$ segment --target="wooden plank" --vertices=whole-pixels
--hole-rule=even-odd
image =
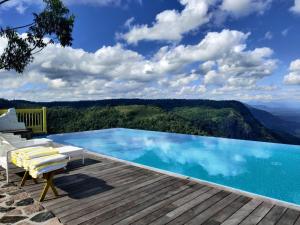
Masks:
[[[256,208],[248,217],[244,219],[242,223],[239,224],[241,225],[245,225],[258,224],[265,216],[271,209],[273,206],[273,204],[268,203],[264,202]]]
[[[202,194],[196,198],[178,207],[172,211],[160,218],[159,218],[151,223],[152,224],[165,224],[169,222],[177,217],[181,215],[186,211],[192,208],[198,204],[208,199],[214,195],[220,192],[220,190],[211,188],[209,188]]]
[[[300,212],[292,209],[287,209],[283,215],[280,219],[276,224],[277,225],[294,225],[294,224],[298,218],[300,214]]]
[[[84,222],[84,221],[92,218],[100,212],[108,211],[108,204],[112,208],[114,208],[132,201],[133,199],[146,197],[145,196],[148,194],[169,186],[175,183],[177,181],[173,178],[168,177],[166,178],[150,184],[134,191],[130,193],[121,195],[115,194],[118,196],[111,197],[106,200],[108,201],[104,201],[101,198],[96,201],[93,201],[86,204],[78,207],[74,209],[73,207],[65,213],[69,214],[66,216],[60,217],[61,221],[64,223],[72,220],[72,223],[76,224],[75,223],[74,219],[78,219],[76,222]],[[70,210],[71,212],[73,214],[70,214]]]
[[[204,211],[196,216],[197,217],[191,218],[191,220],[185,224],[190,225],[195,225],[202,224],[219,211],[221,210],[234,201],[239,197],[239,195],[232,193],[230,194],[220,201],[208,208]]]
[[[92,220],[94,222],[91,224],[99,224],[99,222],[104,225],[107,225],[114,224],[119,221],[133,214],[135,214],[144,209],[153,205],[160,202],[164,202],[169,198],[189,188],[189,185],[187,185],[188,181],[181,181],[184,183],[178,183],[178,187],[177,185],[172,185],[172,187],[169,191],[161,193],[162,194],[155,193],[151,199],[143,199],[145,200],[139,202],[135,202],[134,206],[130,208],[131,207],[124,206],[114,209],[113,213],[109,212],[104,215],[103,214],[96,217],[89,221],[89,224]]]
[[[128,217],[115,224],[118,225],[125,225],[130,223],[132,225],[137,224],[141,225],[144,224],[148,224],[159,217],[164,215],[170,211],[176,208],[173,203],[173,202],[177,200],[194,194],[198,189],[202,189],[207,188],[200,185],[193,185],[193,186],[175,195],[164,201],[161,201],[151,206],[144,209],[139,212]]]
[[[285,207],[281,206],[279,206],[275,205],[269,212],[258,224],[259,225],[273,225],[277,223],[277,222],[281,217],[284,213],[286,209]]]
[[[300,225],[300,216],[299,216],[294,225]]]
[[[140,180],[138,178],[138,180],[134,182],[124,186],[124,188],[122,185],[118,187],[115,188],[108,193],[104,193],[100,195],[102,196],[96,195],[92,195],[89,197],[82,199],[80,204],[85,203],[89,203],[94,200],[95,200],[98,198],[102,198],[108,195],[117,194],[122,195],[129,191],[132,191],[141,188],[150,184],[166,178],[168,177],[166,176],[162,176],[155,175],[151,176],[148,176],[144,179]],[[60,207],[64,206],[63,202],[67,202],[64,200],[65,201],[61,202],[63,204],[54,204],[55,206]],[[52,206],[50,205],[46,205],[46,207],[48,206]]]
[[[215,204],[222,199],[229,195],[230,193],[225,191],[221,191],[216,194],[203,202],[197,205],[191,209],[185,212],[181,215],[168,223],[173,225],[176,224],[184,224],[189,221],[189,220],[202,212],[211,206]]]
[[[235,213],[221,224],[222,225],[236,225],[240,223],[245,218],[254,210],[261,204],[262,204],[262,200],[254,199],[253,199],[241,208]]]
[[[80,200],[80,203],[77,204],[79,204],[90,201],[90,200],[94,200],[98,198],[98,187],[96,187],[88,190],[84,190],[77,194],[79,199],[74,199],[69,197],[68,195],[61,198],[61,200],[56,202],[55,204],[49,204],[53,201],[50,201],[48,205],[45,206],[49,209],[54,208],[52,209],[57,209],[61,208],[61,211],[63,211],[63,208],[73,202],[76,202]],[[136,179],[128,179],[123,181],[122,186],[121,184],[113,189],[114,190],[110,190],[110,193],[119,192],[120,194],[129,188],[135,185],[157,178],[159,176],[155,176],[145,175],[143,176],[138,176],[134,178]],[[101,193],[101,197],[103,198],[108,193]]]
[[[239,198],[220,211],[216,214],[210,218],[210,220],[202,224],[205,224],[203,225],[215,224],[219,224],[223,222],[238,210],[246,204],[251,200],[249,197],[244,196],[240,196]]]
[[[177,180],[173,180],[160,185],[156,187],[152,187],[146,191],[134,195],[129,198],[124,199],[123,201],[115,202],[109,205],[102,209],[96,209],[96,211],[89,212],[88,214],[85,214],[78,218],[73,220],[69,220],[65,221],[64,218],[61,218],[62,223],[67,222],[72,225],[81,224],[98,224],[102,221],[113,216],[117,215],[125,209],[130,208],[143,202],[149,201],[156,196],[160,196],[161,197],[169,191],[182,185],[182,181],[180,182]]]

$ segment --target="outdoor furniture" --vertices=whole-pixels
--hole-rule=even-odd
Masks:
[[[16,141],[11,143],[6,140],[2,138],[1,144],[0,147],[0,166],[4,168],[6,171],[6,175],[7,183],[9,182],[9,178],[10,160],[10,156],[11,152],[21,148],[39,146],[49,146],[51,142],[51,140],[47,139],[39,139],[27,140],[25,141],[21,139],[21,141],[14,140]]]
[[[16,112],[17,111],[13,108],[9,108],[7,112],[1,115],[0,116],[0,131],[4,131],[21,130],[26,130],[26,127],[24,123],[18,122],[18,120]]]
[[[1,166],[6,170],[7,182],[8,184],[9,180],[9,173],[10,155],[12,152],[22,148],[44,146],[53,146],[53,144],[52,140],[45,138],[36,139],[28,140],[23,140],[19,138],[13,139],[13,136],[8,135],[9,138],[11,138],[10,141],[5,140],[2,135],[2,141],[0,147],[0,166]],[[62,154],[67,156],[69,160],[70,160],[75,157],[80,157],[82,158],[82,162],[84,165],[85,156],[85,152],[83,148],[72,146],[63,146],[56,148],[59,154]]]
[[[56,197],[59,195],[53,183],[53,178],[55,174],[61,172],[65,170],[61,169],[58,169],[60,170],[57,170],[46,173],[43,174],[43,179],[47,180],[46,181],[46,183],[40,196],[39,200],[41,203],[44,199],[50,187]],[[25,185],[25,183],[29,176],[29,173],[30,172],[26,171],[23,177],[20,185],[21,187]],[[35,178],[34,177],[33,179],[36,184],[37,182]]]
[[[32,177],[35,183],[37,183],[37,178],[41,177],[47,181],[40,197],[40,201],[43,201],[47,193],[49,188],[51,188],[55,195],[58,196],[58,193],[53,183],[53,177],[58,171],[62,171],[66,166],[68,161],[66,155],[58,154],[56,149],[49,147],[34,147],[30,148],[21,149],[16,151],[12,154],[12,161],[16,166],[21,167],[25,169],[25,173],[21,182],[20,186],[24,186],[27,179],[30,175]]]
[[[79,147],[73,146],[63,146],[59,148],[59,153],[68,156],[70,162],[71,158],[77,157],[81,157],[82,161],[82,164],[85,164],[85,153],[84,149]]]

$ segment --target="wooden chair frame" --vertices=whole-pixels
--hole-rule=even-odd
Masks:
[[[53,183],[53,179],[54,175],[58,172],[61,172],[61,168],[60,170],[57,170],[46,173],[43,174],[43,179],[47,180],[46,181],[46,183],[40,196],[39,201],[42,202],[44,200],[47,193],[50,187],[56,197],[58,196],[58,193]],[[23,177],[20,185],[21,187],[25,185],[26,181],[30,175],[29,172],[30,171],[26,171]],[[33,178],[33,180],[37,185],[37,179]]]

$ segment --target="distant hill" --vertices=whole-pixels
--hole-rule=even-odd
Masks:
[[[290,121],[266,111],[249,106],[249,108],[255,118],[261,122],[264,126],[277,132],[284,132],[287,134],[293,135],[300,138],[300,124],[299,120]]]
[[[236,101],[187,100],[183,99],[163,99],[155,100],[133,99],[121,99],[90,101],[64,102],[33,102],[16,100],[8,101],[0,98],[0,108],[16,107],[16,108],[39,107],[44,106],[48,107],[48,128],[50,133],[60,133],[118,127],[163,131],[181,133],[213,136],[240,139],[296,144],[300,144],[300,139],[297,138],[287,133],[283,133],[266,127],[256,118],[252,114],[250,110],[243,103]]]

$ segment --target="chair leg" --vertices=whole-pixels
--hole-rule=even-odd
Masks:
[[[50,174],[44,174],[44,178],[47,180],[46,185],[45,185],[40,197],[39,201],[42,202],[44,199],[48,191],[50,185],[48,181],[49,175]]]
[[[50,186],[55,196],[58,196],[58,192],[55,187],[53,183],[53,179],[54,173],[51,173],[49,177],[49,180]]]
[[[6,172],[6,182],[9,183],[9,171],[7,167]]]
[[[55,196],[58,196],[58,193],[53,183],[53,177],[55,173],[53,172],[49,172],[51,173],[44,174],[44,178],[46,179],[46,184],[40,197],[39,201],[42,202],[44,199],[48,191],[49,187],[51,188]]]
[[[22,179],[20,186],[23,187],[24,186],[27,179],[29,175],[29,171],[25,171],[25,173]]]

